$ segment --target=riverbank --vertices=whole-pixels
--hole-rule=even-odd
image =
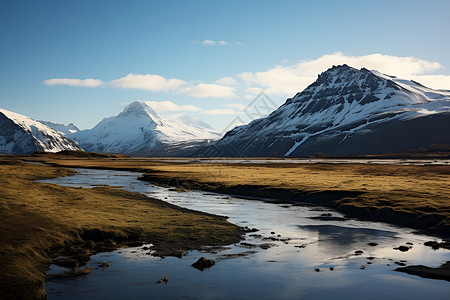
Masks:
[[[165,256],[180,256],[187,250],[198,249],[206,245],[224,245],[241,241],[242,229],[228,222],[222,217],[185,209],[140,194],[109,187],[99,187],[91,189],[66,187],[36,182],[38,180],[70,175],[73,171],[64,167],[24,163],[19,156],[0,156],[0,260],[0,299],[46,299],[44,284],[46,272],[51,262],[70,267],[83,273],[89,271],[81,267],[88,261],[90,256],[101,251],[110,251],[117,248],[146,243],[153,243],[154,255]]]
[[[36,155],[32,159],[63,166],[139,171],[147,173],[141,179],[154,183],[170,185],[191,189],[196,189],[252,197],[269,198],[296,203],[303,202],[331,207],[352,217],[369,220],[386,222],[426,231],[444,238],[450,237],[450,165],[413,165],[332,163],[290,164],[273,162],[260,164],[256,163],[237,164],[229,163],[219,163],[181,162],[176,159],[117,158],[75,157],[68,155],[48,155]]]

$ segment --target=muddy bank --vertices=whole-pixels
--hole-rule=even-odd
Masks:
[[[70,169],[45,165],[23,163],[13,157],[0,157],[0,164],[0,261],[0,299],[46,299],[46,293],[44,289],[46,273],[51,263],[70,268],[76,273],[83,274],[87,272],[83,267],[95,253],[116,249],[120,247],[134,246],[150,243],[154,245],[154,255],[165,256],[180,256],[188,250],[199,249],[207,245],[213,246],[231,244],[241,240],[242,229],[226,221],[225,217],[208,214],[183,208],[137,193],[127,192],[120,189],[108,187],[99,187],[91,189],[74,188],[36,182],[36,180],[65,176],[75,173]]]
[[[358,199],[364,196],[365,192],[356,190],[350,191],[329,190],[315,191],[302,191],[298,189],[280,188],[274,188],[262,185],[251,185],[241,184],[230,186],[220,184],[220,182],[200,182],[195,180],[176,177],[170,177],[170,175],[164,172],[156,172],[143,175],[138,179],[155,184],[180,187],[187,189],[195,189],[232,195],[254,198],[266,198],[285,203],[300,204],[309,204],[330,207],[351,217],[367,220],[384,222],[409,227],[430,233],[445,238],[450,238],[450,227],[447,222],[448,216],[430,213],[424,214],[419,212],[409,211],[400,211],[388,206],[378,207],[359,206]]]

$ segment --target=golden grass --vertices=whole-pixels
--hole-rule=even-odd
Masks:
[[[42,165],[26,164],[9,157],[0,157],[0,283],[1,291],[0,298],[10,299],[17,298],[40,299],[45,297],[44,283],[45,273],[51,258],[59,254],[70,254],[87,257],[91,254],[101,250],[112,249],[127,242],[138,240],[155,243],[157,251],[162,255],[175,253],[208,245],[229,244],[240,240],[241,229],[229,223],[223,218],[183,209],[142,195],[108,187],[101,187],[92,189],[74,188],[36,182],[35,180],[54,177],[65,176],[72,173],[71,169]]]
[[[58,155],[50,155],[45,157],[35,158],[59,165],[137,170],[148,173],[147,180],[163,183],[175,178],[186,185],[206,190],[305,201],[330,206],[354,216],[390,222],[428,230],[446,236],[450,235],[450,166],[437,166],[429,165],[421,166],[362,164],[283,164],[274,161],[269,164],[207,164],[200,161],[196,163],[177,163],[175,159],[125,158],[76,158]]]

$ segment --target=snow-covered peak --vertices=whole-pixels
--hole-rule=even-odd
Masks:
[[[202,128],[206,128],[210,130],[214,130],[211,126],[202,120],[198,118],[191,116],[186,115],[182,115],[172,120],[184,124]]]
[[[160,115],[143,101],[135,101],[125,107],[123,111],[118,115],[104,119],[92,129],[78,132],[69,136],[80,143],[86,150],[97,152],[122,153],[135,153],[140,150],[153,148],[162,144],[166,144],[197,140],[201,140],[220,139],[220,134],[212,129],[208,126],[197,126],[202,123],[198,119],[196,126],[191,123],[186,123],[181,120],[169,120]],[[190,122],[194,122],[193,118]]]
[[[363,68],[359,70],[346,65],[334,66],[318,76],[317,80],[293,97],[286,100],[284,104],[265,118],[256,120],[246,125],[238,127],[228,132],[217,144],[238,145],[233,149],[240,155],[255,155],[255,152],[269,154],[277,147],[276,152],[289,156],[298,153],[304,153],[301,149],[309,145],[308,151],[314,151],[312,144],[331,136],[336,137],[341,137],[340,144],[356,133],[362,134],[381,124],[395,121],[404,122],[417,118],[450,113],[450,92],[430,89],[414,81],[401,79]],[[282,150],[282,143],[289,146]],[[251,141],[247,147],[245,141]]]
[[[125,107],[123,111],[118,115],[121,116],[149,116],[156,119],[162,119],[164,118],[160,115],[149,106],[143,101],[138,100],[131,103]]]
[[[65,137],[61,132],[57,131],[42,123],[34,120],[26,116],[3,109],[0,109],[0,152],[13,154],[16,153],[31,153],[37,151],[59,152],[65,150],[73,150],[77,151],[82,150],[76,144],[75,142]]]
[[[45,121],[39,120],[39,122],[44,124],[55,130],[56,130],[66,135],[80,131],[80,130],[77,126],[72,123],[69,123],[68,125],[57,123],[50,121]]]

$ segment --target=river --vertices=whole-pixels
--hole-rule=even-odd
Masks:
[[[76,280],[58,280],[47,282],[46,287],[49,299],[272,299],[298,299],[302,298],[325,299],[432,299],[448,299],[450,292],[450,282],[428,279],[393,271],[398,266],[422,264],[435,268],[450,259],[450,250],[434,250],[422,244],[427,241],[440,239],[417,233],[410,229],[382,223],[346,219],[343,215],[330,209],[316,206],[284,204],[267,201],[258,201],[199,191],[191,191],[183,193],[137,180],[139,173],[103,170],[77,169],[77,175],[42,181],[68,186],[89,187],[109,185],[144,194],[181,206],[210,213],[228,216],[231,223],[258,229],[258,232],[248,233],[241,243],[222,247],[189,252],[181,259],[172,257],[160,258],[149,255],[148,245],[93,255],[88,265],[93,269],[90,275]],[[216,260],[216,265],[201,272],[190,265],[202,256]],[[166,275],[170,278],[168,283],[159,284],[155,282]],[[105,269],[97,267],[105,260],[112,265]],[[405,252],[394,249],[403,245],[411,248]],[[49,272],[60,272],[63,268],[52,266]]]

